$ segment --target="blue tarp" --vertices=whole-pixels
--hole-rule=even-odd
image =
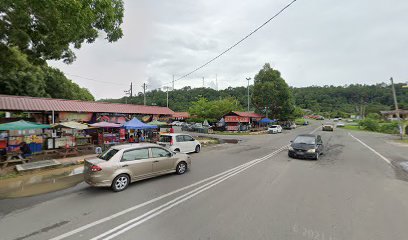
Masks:
[[[268,118],[264,118],[258,122],[261,123],[266,123],[266,124],[274,122],[274,121]]]
[[[149,125],[142,122],[136,118],[133,118],[133,119],[129,121],[124,123],[123,126],[124,127],[127,129],[155,129],[159,127],[155,125]]]

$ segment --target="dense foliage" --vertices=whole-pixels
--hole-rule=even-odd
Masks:
[[[65,77],[62,72],[47,65],[47,60],[62,60],[67,63],[71,63],[76,59],[72,48],[79,49],[84,42],[91,43],[103,32],[109,42],[116,41],[123,36],[120,27],[123,16],[123,0],[66,0],[62,1],[46,0],[31,1],[25,0],[1,0],[0,6],[0,93],[4,94],[86,100],[95,100],[88,90],[80,87]]]
[[[294,95],[296,105],[304,109],[309,109],[317,113],[324,113],[342,116],[350,114],[360,114],[362,111],[364,115],[371,113],[377,113],[380,111],[394,109],[391,88],[389,84],[381,83],[383,84],[367,85],[358,84],[345,86],[314,86],[302,88],[293,88],[292,91]],[[405,84],[396,84],[395,87],[400,108],[404,109],[408,109],[408,89],[401,87]]]
[[[62,59],[69,64],[74,61],[75,55],[71,48],[73,47],[79,49],[84,42],[91,43],[99,36],[101,31],[106,32],[106,38],[109,42],[116,41],[123,36],[120,26],[122,22],[124,8],[122,0],[65,0],[61,1],[49,0],[2,0],[0,4],[0,44],[2,47],[2,51],[15,47],[28,56],[29,61],[35,63],[43,63],[47,60],[53,59],[56,60]]]
[[[238,111],[242,110],[242,107],[236,99],[231,97],[226,98],[218,100],[209,101],[205,98],[201,98],[197,101],[193,102],[189,110],[190,115],[200,118],[207,119],[208,121],[215,122],[219,120],[222,116],[232,111]]]
[[[57,69],[44,65],[35,65],[27,60],[27,56],[16,49],[12,49],[11,54],[9,55],[2,61],[3,65],[0,69],[0,94],[17,95],[40,97],[47,97],[67,99],[86,100],[94,101],[94,98],[88,90],[79,86],[75,83],[65,77],[63,73]],[[1,51],[0,53],[0,59],[2,56]]]

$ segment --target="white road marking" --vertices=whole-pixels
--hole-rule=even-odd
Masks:
[[[348,133],[350,136],[359,142],[364,146],[370,150],[386,162],[391,165],[392,165],[390,160],[382,155],[378,152],[359,139],[354,136],[350,133]]]
[[[257,159],[253,160],[244,166],[239,169],[235,171],[225,175],[202,186],[189,192],[184,194],[149,211],[116,227],[97,236],[90,240],[98,240],[112,233],[114,233],[103,240],[108,240],[114,238],[119,235],[133,228],[166,211],[186,201],[202,192],[203,192],[234,176],[257,164],[262,162],[279,153],[284,150],[288,146],[285,146],[264,157]]]
[[[60,240],[68,237],[97,225],[113,219],[135,210],[165,198],[175,194],[193,187],[208,181],[215,178],[228,174],[236,170],[246,166],[260,159],[268,158],[276,152],[267,155],[261,158],[257,159],[251,161],[238,166],[215,175],[199,181],[184,187],[180,188],[168,193],[155,198],[145,202],[116,213],[109,216],[90,223],[78,228],[65,233],[61,235],[55,237],[49,240]],[[288,146],[285,146],[278,150],[280,150]]]

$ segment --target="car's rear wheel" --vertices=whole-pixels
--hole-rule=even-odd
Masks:
[[[117,192],[125,190],[128,186],[130,182],[130,177],[126,174],[120,174],[113,180],[112,185],[111,187],[114,192]]]
[[[176,169],[176,173],[179,175],[184,174],[187,170],[187,166],[186,162],[181,162],[177,164]]]
[[[199,145],[198,144],[195,148],[195,152],[198,153],[199,153],[201,149]]]

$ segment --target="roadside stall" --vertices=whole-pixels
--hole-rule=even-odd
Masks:
[[[24,142],[29,146],[31,153],[35,153],[43,151],[44,135],[43,129],[50,128],[50,125],[40,124],[22,120],[3,124],[0,124],[0,147],[2,148],[6,155],[7,160],[11,160],[13,157],[17,157],[19,153],[20,144]]]
[[[71,122],[65,122],[56,124],[53,126],[54,132],[53,130],[52,136],[47,139],[47,148],[52,149],[59,148],[67,146],[82,146],[91,145],[91,137],[84,130],[90,128],[86,124],[82,124],[77,122],[69,121]]]
[[[174,127],[165,122],[157,121],[159,120],[155,120],[146,124],[149,124],[147,125],[157,126],[158,132],[161,133],[166,133],[170,132],[170,128]]]
[[[133,118],[133,119],[123,124],[124,128],[128,131],[129,137],[128,139],[135,139],[138,143],[139,139],[138,133],[143,135],[145,141],[154,142],[155,139],[158,138],[158,128],[160,128],[156,125],[152,125],[146,124],[142,122],[136,118]]]
[[[90,124],[89,126],[100,129],[98,131],[98,145],[102,145],[104,149],[106,149],[113,145],[117,145],[125,140],[125,134],[122,128],[122,130],[121,131],[122,124],[113,123],[105,122],[97,122],[99,123]]]

